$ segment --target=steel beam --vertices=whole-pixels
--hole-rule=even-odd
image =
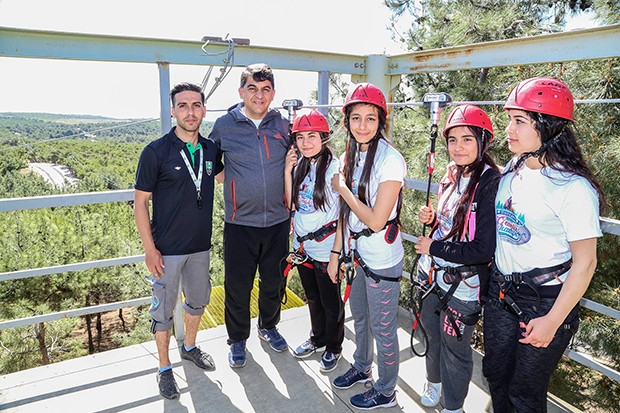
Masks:
[[[488,67],[495,67],[570,61],[611,58],[620,56],[620,23],[603,27],[522,38],[481,43],[415,52],[391,57],[390,68],[390,74],[406,74],[424,72],[440,72]]]
[[[139,63],[159,63],[222,66],[222,54],[227,51],[227,43],[212,42],[207,47],[208,55],[201,50],[203,42],[163,39],[101,35],[35,30],[0,27],[0,57],[13,57]],[[365,57],[353,55],[258,46],[236,45],[234,51],[235,55],[234,67],[243,67],[258,62],[268,62],[274,69],[309,71],[325,71],[341,73],[363,74]]]

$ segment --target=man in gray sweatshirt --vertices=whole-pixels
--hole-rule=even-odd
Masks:
[[[273,350],[280,352],[287,348],[286,341],[275,328],[280,319],[281,298],[280,293],[283,277],[280,261],[288,254],[289,228],[290,224],[289,213],[284,200],[284,163],[289,144],[288,130],[289,122],[278,110],[270,109],[275,93],[273,72],[268,65],[260,63],[247,66],[241,76],[239,92],[242,102],[230,108],[226,114],[217,119],[209,136],[219,147],[224,159],[224,171],[216,177],[224,186],[225,210],[224,243],[225,279],[225,321],[229,338],[230,351],[228,356],[230,367],[243,367],[246,362],[246,342],[250,332],[250,297],[257,268],[259,272],[259,299],[258,336],[268,342]]]

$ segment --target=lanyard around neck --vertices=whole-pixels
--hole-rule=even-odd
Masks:
[[[196,189],[197,197],[197,204],[198,208],[202,208],[201,185],[203,174],[203,151],[202,147],[199,148],[200,158],[198,177],[196,175],[192,166],[191,166],[186,154],[185,154],[184,150],[181,150],[180,153],[183,159],[192,179]]]

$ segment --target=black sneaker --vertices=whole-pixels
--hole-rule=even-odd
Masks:
[[[167,399],[175,399],[180,396],[180,392],[174,377],[172,369],[161,372],[158,371],[157,375],[157,379],[159,390],[160,395]]]
[[[369,410],[381,407],[385,408],[392,407],[397,405],[396,394],[394,390],[390,396],[383,395],[373,387],[364,393],[353,396],[350,400],[351,405],[362,410]]]
[[[215,370],[215,365],[213,360],[211,356],[203,351],[197,346],[190,350],[189,351],[185,350],[185,346],[181,344],[181,358],[192,361],[196,366],[205,370],[210,371]]]
[[[341,389],[347,389],[351,387],[357,383],[365,383],[372,380],[371,377],[371,372],[370,368],[367,372],[362,372],[358,371],[355,367],[351,366],[351,368],[347,372],[340,376],[336,378],[333,382],[334,387]]]

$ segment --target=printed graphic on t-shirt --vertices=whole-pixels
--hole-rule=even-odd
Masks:
[[[502,204],[501,202],[496,205],[496,212],[497,228],[500,239],[514,245],[521,245],[527,243],[531,238],[531,233],[526,226],[523,215],[514,210],[512,202],[512,196]]]
[[[298,209],[300,213],[307,214],[315,212],[316,210],[314,206],[313,194],[314,190],[314,182],[310,181],[304,181],[300,187],[299,191],[298,202]]]

